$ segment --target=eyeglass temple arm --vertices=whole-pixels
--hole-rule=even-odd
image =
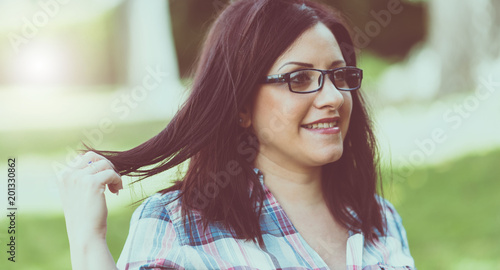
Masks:
[[[271,75],[264,78],[263,82],[266,83],[271,83],[286,82],[286,75],[284,74],[279,74],[277,75]]]

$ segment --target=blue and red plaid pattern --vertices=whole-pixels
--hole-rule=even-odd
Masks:
[[[193,222],[189,224],[192,234],[192,238],[183,223],[180,200],[165,204],[177,196],[178,191],[162,194],[154,194],[142,203],[136,210],[131,218],[130,231],[117,265],[119,269],[246,269],[329,269],[320,256],[299,234],[273,195],[265,185],[262,174],[256,169],[266,194],[260,221],[265,246],[264,250],[254,242],[235,238],[220,224],[213,223],[203,232],[201,214],[194,212],[190,213]],[[346,253],[347,270],[398,269],[416,269],[410,253],[405,230],[400,217],[391,203],[380,198],[388,223],[387,236],[381,237],[375,245],[368,244],[361,233],[349,232]]]

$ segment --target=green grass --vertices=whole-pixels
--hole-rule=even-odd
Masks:
[[[497,269],[500,264],[500,201],[497,196],[500,189],[499,177],[500,173],[500,150],[479,156],[471,156],[452,162],[433,167],[417,169],[412,175],[405,179],[395,179],[399,172],[394,170],[394,183],[386,185],[386,195],[395,205],[403,219],[410,245],[411,252],[419,269],[460,269],[459,265],[465,265],[471,269]],[[68,240],[65,231],[64,218],[60,216],[49,217],[19,214],[18,221],[19,226],[18,261],[15,268],[1,268],[5,269],[69,269],[70,261]],[[115,260],[118,258],[128,233],[129,221],[133,208],[129,208],[119,212],[112,212],[109,217],[108,244]],[[3,254],[2,263],[6,261]],[[4,239],[5,233],[0,237]]]
[[[71,269],[70,253],[64,218],[63,216],[48,216],[26,215],[19,211],[16,221],[16,263],[7,262],[3,239],[7,239],[7,234],[2,231],[0,238],[2,241],[2,247],[0,269],[7,270],[13,269],[18,270],[46,270]],[[128,234],[130,218],[134,208],[128,208],[118,212],[111,212],[108,218],[108,229],[107,240],[111,253],[116,261],[120,254]],[[7,225],[3,219],[1,223],[1,228],[6,228]]]
[[[411,252],[419,269],[500,269],[500,200],[498,194],[500,190],[500,151],[494,151],[484,154],[472,155],[436,166],[424,168],[418,168],[409,177],[399,177],[400,172],[395,168],[392,175],[393,181],[387,181],[384,191],[387,198],[394,203],[403,220],[410,245]],[[6,261],[5,242],[7,235],[6,229],[0,230],[1,253],[0,258],[0,269],[32,270],[41,269],[70,269],[69,247],[63,216],[52,216],[27,214],[20,211],[17,218],[18,230],[17,262],[11,265]],[[81,138],[82,129],[18,134],[1,133],[4,143],[0,147],[1,153],[42,153],[49,156],[59,156],[63,153],[65,145],[76,146]],[[126,149],[145,141],[157,133],[164,127],[166,123],[154,122],[124,126],[118,126],[114,132],[107,134],[103,143],[101,149]],[[113,257],[117,260],[128,234],[129,222],[133,208],[128,208],[121,211],[111,211],[108,220],[109,227],[107,240]],[[0,228],[7,228],[5,214],[0,219]]]
[[[393,197],[406,229],[411,251],[419,269],[463,269],[494,269],[500,269],[500,200],[498,194],[500,190],[500,150],[486,154],[468,156],[459,160],[428,168],[417,169],[414,173],[407,178],[398,178],[398,170],[394,171],[394,182],[390,185],[386,185],[389,201]],[[390,196],[391,189],[397,191],[396,196]]]

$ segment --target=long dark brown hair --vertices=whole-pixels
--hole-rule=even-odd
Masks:
[[[258,151],[258,142],[255,135],[238,124],[239,112],[252,101],[260,81],[278,58],[301,34],[318,23],[324,23],[335,36],[348,66],[357,66],[353,43],[339,12],[311,0],[240,0],[228,6],[217,18],[209,32],[200,55],[190,95],[180,110],[159,134],[135,148],[122,152],[91,149],[109,159],[116,167],[120,174],[140,176],[140,180],[163,172],[189,159],[189,166],[184,177],[162,192],[178,190],[184,215],[188,218],[191,211],[198,211],[202,215],[205,227],[211,222],[220,222],[238,238],[258,241],[262,246],[263,240],[259,221],[264,193],[253,167],[253,163]],[[361,92],[355,91],[352,95],[353,103],[350,128],[344,141],[344,151],[340,160],[323,166],[323,191],[332,215],[347,228],[356,232],[362,232],[370,242],[384,234],[384,224],[380,206],[376,199],[378,174],[377,165],[376,144]],[[156,165],[147,169],[142,167]]]

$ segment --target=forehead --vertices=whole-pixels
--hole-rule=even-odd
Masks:
[[[273,67],[273,69],[288,61],[298,61],[310,63],[318,67],[325,63],[330,64],[335,61],[340,60],[344,60],[338,43],[335,37],[328,27],[321,23],[319,23],[307,30],[296,40],[292,44],[276,61]]]

